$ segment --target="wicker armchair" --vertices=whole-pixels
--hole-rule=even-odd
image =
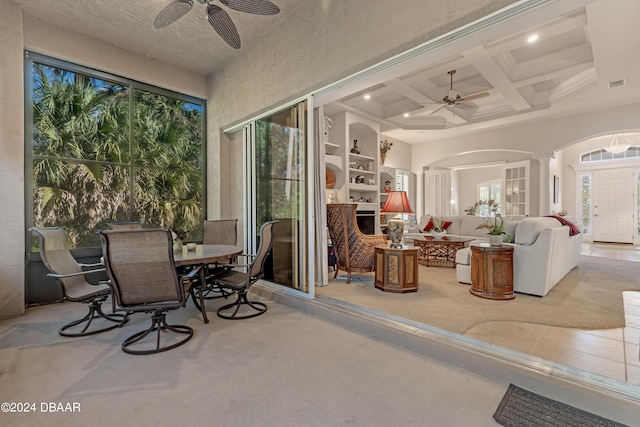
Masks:
[[[356,219],[356,204],[327,204],[327,220],[329,232],[337,258],[337,268],[334,275],[334,279],[340,270],[347,271],[347,283],[350,283],[352,273],[372,272],[374,268],[374,250],[375,246],[387,244],[387,239],[385,235],[368,235],[364,234],[359,230]]]

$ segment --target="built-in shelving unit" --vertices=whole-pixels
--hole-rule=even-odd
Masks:
[[[331,199],[330,195],[334,195],[338,202],[352,202],[358,204],[358,211],[372,211],[376,219],[375,229],[379,231],[380,189],[380,182],[378,169],[379,159],[379,124],[348,112],[342,112],[331,117],[331,127],[327,133],[328,141],[325,141],[325,157],[326,167],[336,175],[336,183],[332,189],[328,189],[327,200]],[[336,166],[341,163],[341,169]]]

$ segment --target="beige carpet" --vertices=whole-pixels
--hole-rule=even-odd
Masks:
[[[593,257],[581,256],[579,265],[570,272],[544,297],[516,294],[515,300],[497,301],[480,298],[468,293],[469,286],[458,283],[455,276],[455,269],[420,266],[420,287],[417,293],[397,294],[382,292],[373,286],[373,274],[354,275],[351,283],[347,284],[343,272],[327,286],[315,289],[317,294],[422,323],[459,334],[465,334],[472,326],[491,321],[516,321],[582,329],[604,329],[625,327],[622,292],[627,290],[640,291],[640,263]]]

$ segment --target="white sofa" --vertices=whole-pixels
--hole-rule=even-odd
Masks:
[[[511,235],[512,243],[504,243],[514,247],[514,291],[533,295],[544,296],[572,269],[578,264],[581,250],[582,238],[582,233],[570,236],[570,227],[562,224],[559,220],[549,217],[527,217],[523,218],[505,218],[506,231]],[[456,218],[457,222],[453,221],[447,232],[451,234],[473,237],[478,240],[488,240],[485,229],[476,229],[477,225],[485,221],[485,218],[470,216],[462,217],[448,217],[447,221]],[[456,273],[458,280],[463,283],[470,283],[470,248],[465,248],[458,251],[456,255]],[[423,234],[429,234],[414,229],[407,237]],[[424,217],[419,224],[424,223]]]

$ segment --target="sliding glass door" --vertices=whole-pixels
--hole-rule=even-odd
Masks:
[[[247,246],[257,248],[260,228],[263,223],[270,220],[280,221],[274,229],[274,240],[272,252],[265,266],[265,280],[290,288],[308,292],[308,281],[304,279],[308,271],[307,252],[307,206],[308,202],[307,187],[308,178],[306,140],[306,101],[255,121],[245,128],[246,174],[247,214]]]

